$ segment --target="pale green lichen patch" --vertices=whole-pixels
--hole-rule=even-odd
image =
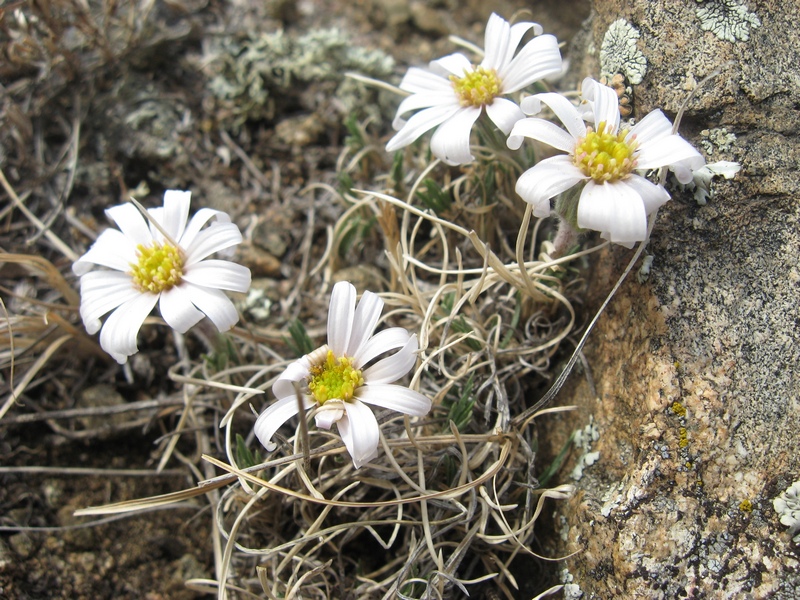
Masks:
[[[574,582],[574,577],[565,565],[559,572],[559,578],[563,585],[562,592],[565,600],[579,600],[584,597],[584,593],[578,584]]]
[[[703,31],[710,31],[719,38],[730,42],[743,41],[748,41],[750,36],[750,28],[758,28],[762,23],[755,13],[749,12],[746,6],[736,0],[697,0],[703,5],[695,11]]]
[[[701,145],[708,155],[713,155],[716,151],[722,153],[730,151],[737,138],[735,134],[724,128],[714,128],[701,131],[701,135],[703,139],[699,140]]]
[[[571,477],[576,481],[582,479],[584,469],[596,463],[600,457],[600,453],[596,451],[592,452],[591,450],[593,443],[599,439],[599,431],[591,414],[589,424],[582,429],[576,430],[573,435],[573,444],[583,452],[578,459],[571,473]]]
[[[609,79],[618,73],[624,74],[632,85],[640,84],[647,70],[647,61],[643,53],[638,47],[637,42],[640,37],[640,32],[624,19],[618,19],[610,25],[604,36],[599,55],[601,70],[601,75]]]
[[[702,206],[706,204],[708,199],[713,197],[712,188],[712,179],[716,176],[724,177],[726,179],[732,179],[741,169],[740,163],[729,161],[720,161],[713,163],[709,163],[697,170],[693,172],[693,181],[685,187],[694,187],[694,197],[698,204]]]
[[[795,535],[800,529],[800,481],[795,481],[790,487],[779,494],[773,501],[773,508],[778,514],[781,523],[789,528],[790,535],[794,535],[793,541],[800,544],[800,534]]]
[[[290,100],[289,93],[300,84],[306,84],[331,81],[340,83],[334,95],[349,109],[357,105],[364,105],[363,98],[360,102],[352,88],[357,84],[342,75],[348,71],[355,71],[370,77],[386,78],[393,72],[394,59],[381,50],[368,50],[357,46],[347,34],[337,28],[313,30],[304,35],[296,37],[280,31],[272,33],[250,32],[243,38],[224,37],[208,46],[204,60],[211,75],[208,87],[218,104],[217,113],[220,120],[236,129],[249,120],[272,119],[275,115],[277,102]]]

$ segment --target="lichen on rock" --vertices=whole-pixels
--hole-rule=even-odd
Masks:
[[[615,74],[622,73],[627,77],[630,83],[635,85],[641,82],[647,70],[647,61],[644,55],[637,45],[637,41],[640,37],[640,32],[624,19],[617,19],[609,27],[604,36],[600,52],[601,76],[611,79]]]
[[[790,535],[794,535],[793,539],[796,543],[800,543],[800,534],[795,535],[800,529],[800,480],[794,482],[790,487],[779,494],[773,501],[773,508],[778,513],[781,523],[789,528]]]
[[[553,557],[575,553],[564,564],[587,598],[798,598],[800,563],[790,527],[797,513],[775,498],[798,478],[796,453],[791,451],[800,426],[796,369],[800,348],[795,342],[800,309],[797,300],[800,208],[797,175],[800,95],[795,47],[796,18],[779,0],[746,3],[761,17],[758,30],[748,19],[749,43],[731,43],[700,31],[696,10],[722,7],[721,2],[672,2],[668,0],[631,0],[624,3],[624,16],[640,30],[642,40],[627,39],[647,54],[647,84],[635,87],[640,108],[677,114],[693,90],[681,123],[681,132],[702,150],[711,164],[695,174],[695,203],[690,189],[672,188],[672,200],[660,211],[648,248],[656,263],[645,286],[628,277],[604,311],[584,350],[592,375],[591,383],[575,378],[563,389],[561,402],[581,408],[565,418],[558,439],[585,425],[586,415],[592,414],[600,438],[591,446],[603,459],[583,472],[574,497],[559,508],[556,527],[567,535],[554,538]],[[608,24],[620,18],[620,3],[597,2],[574,66],[578,73],[597,72],[601,68],[588,46],[616,36]],[[599,306],[631,256],[611,253],[593,265],[597,292],[586,306]],[[565,479],[582,457],[576,451],[565,461]],[[602,68],[609,71],[607,43]],[[553,443],[549,453],[555,455],[561,445]]]
[[[696,14],[701,24],[701,29],[714,33],[718,38],[732,42],[743,41],[748,41],[750,36],[750,28],[758,28],[762,23],[757,15],[748,11],[747,7],[736,0],[697,0],[704,5],[696,10]]]

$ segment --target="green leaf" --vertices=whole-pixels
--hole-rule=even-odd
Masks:
[[[237,432],[235,440],[236,444],[235,453],[236,462],[240,469],[245,469],[259,464],[263,462],[263,459],[258,450],[254,453],[246,446],[244,438],[239,434]]]
[[[288,330],[291,338],[284,336],[284,340],[293,351],[298,358],[310,353],[316,348],[307,333],[304,326],[300,320],[296,319],[288,325]]]
[[[449,292],[442,295],[440,302],[440,306],[445,314],[448,315],[452,312],[455,300],[455,292]]]
[[[461,315],[451,321],[451,328],[458,333],[469,333],[474,331],[473,327],[467,322],[463,315]],[[477,352],[482,350],[482,345],[480,341],[473,338],[467,338],[465,341],[472,350]]]
[[[391,179],[395,187],[399,189],[402,187],[402,183],[404,179],[404,154],[401,150],[394,154],[390,174]]]
[[[212,352],[201,356],[205,362],[210,373],[217,373],[226,369],[231,365],[237,365],[240,363],[236,347],[229,336],[224,334],[219,334],[216,339],[216,343]]]
[[[427,178],[422,181],[422,185],[418,189],[416,196],[426,207],[432,210],[435,214],[439,215],[449,210],[452,204],[452,199],[449,192],[445,191],[435,180]]]
[[[501,340],[500,348],[507,348],[518,326],[520,320],[522,304],[519,292],[515,296],[515,307],[511,322],[508,330]]]
[[[544,487],[547,483],[560,469],[564,461],[568,451],[573,442],[574,432],[573,432],[564,445],[559,453],[538,478],[539,483],[541,487]]]
[[[348,193],[352,190],[354,186],[354,182],[352,177],[346,172],[338,172],[337,176],[339,187],[340,192],[344,193]]]
[[[476,398],[473,396],[474,382],[474,373],[471,373],[464,385],[458,398],[454,400],[448,395],[443,401],[443,406],[448,408],[447,424],[443,428],[444,433],[450,430],[449,422],[452,421],[458,430],[462,431],[468,426],[472,419],[473,411]]]
[[[349,114],[344,121],[345,128],[347,129],[349,135],[344,140],[345,145],[357,151],[361,149],[366,145],[366,141],[360,128],[359,128],[357,120],[354,114]]]

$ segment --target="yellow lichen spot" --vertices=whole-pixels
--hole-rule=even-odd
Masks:
[[[616,134],[602,121],[594,132],[589,126],[586,136],[578,141],[574,153],[574,164],[583,174],[599,183],[614,182],[626,178],[636,166],[636,160],[634,154],[638,144],[634,138],[626,140],[628,136],[628,130],[622,130]]]
[[[337,358],[332,350],[328,350],[325,362],[311,367],[309,371],[310,375],[308,383],[309,390],[320,406],[331,399],[345,401],[352,400],[355,390],[364,383],[361,370],[354,368],[352,359],[345,356]]]
[[[691,469],[693,468],[693,464],[691,461],[687,461],[685,464],[685,466],[687,469]]]
[[[686,417],[686,409],[680,402],[674,401],[671,407],[672,412],[676,415],[680,417]]]
[[[749,513],[752,512],[753,508],[753,504],[752,503],[749,499],[745,499],[740,503],[739,508],[741,511]]]
[[[687,430],[682,427],[679,430],[679,448],[683,448],[687,447],[689,443],[688,438]]]
[[[142,292],[160,293],[180,284],[183,276],[183,256],[181,250],[169,244],[155,243],[151,246],[147,247],[141,244],[137,246],[138,263],[132,263],[130,272],[134,285]]]
[[[500,81],[495,70],[482,67],[477,67],[470,71],[465,70],[464,76],[460,77],[453,75],[449,76],[461,105],[465,107],[480,107],[491,104],[496,96],[500,95]]]

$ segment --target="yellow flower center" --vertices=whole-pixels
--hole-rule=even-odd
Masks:
[[[606,123],[601,121],[596,132],[589,127],[586,136],[578,141],[574,154],[574,163],[581,171],[585,175],[598,182],[614,182],[627,177],[636,166],[636,160],[633,155],[638,145],[634,138],[626,142],[625,139],[628,134],[628,130],[624,130],[616,134],[606,130]]]
[[[463,77],[449,76],[461,105],[465,107],[480,107],[492,103],[495,97],[499,95],[501,82],[495,70],[477,66],[473,71],[466,71]]]
[[[137,263],[131,263],[131,274],[135,287],[144,292],[160,293],[180,284],[183,274],[183,258],[181,250],[169,244],[154,243],[152,246],[146,247],[140,243],[137,247],[137,254],[139,258]]]
[[[320,406],[328,400],[335,399],[349,402],[353,397],[355,390],[365,383],[360,370],[353,367],[353,360],[345,356],[336,358],[332,350],[328,350],[325,362],[319,365],[313,365],[310,369],[310,376],[308,382],[309,390]]]

